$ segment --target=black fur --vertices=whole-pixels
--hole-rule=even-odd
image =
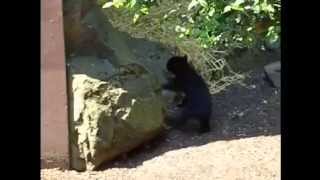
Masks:
[[[211,96],[208,88],[205,82],[199,74],[188,64],[187,60],[187,56],[182,57],[176,56],[169,59],[167,63],[167,68],[169,72],[173,73],[175,77],[171,79],[168,83],[163,86],[164,89],[176,91],[182,91],[185,95],[182,104],[178,105],[182,110],[173,117],[168,117],[169,122],[168,123],[175,127],[179,126],[186,122],[190,118],[194,118],[200,121],[200,132],[202,133],[210,131],[210,124],[209,122],[211,114],[212,109]]]

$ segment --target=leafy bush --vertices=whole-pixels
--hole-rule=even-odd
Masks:
[[[210,87],[212,93],[217,93],[224,89],[229,85],[241,81],[244,77],[243,75],[233,71],[231,67],[227,63],[226,59],[232,50],[236,48],[251,47],[265,42],[272,43],[279,42],[280,30],[280,0],[112,0],[98,0],[98,4],[105,9],[105,13],[112,24],[121,31],[127,32],[134,37],[141,38],[146,38],[150,40],[159,42],[177,49],[176,53],[186,54],[196,68],[206,80]]]
[[[174,5],[165,12],[157,17],[161,21],[165,21],[171,18],[177,19],[175,26],[175,30],[178,38],[193,38],[200,42],[201,46],[205,48],[212,47],[224,49],[239,47],[251,47],[261,41],[266,41],[270,43],[278,42],[280,34],[280,0],[189,0],[186,7],[181,4],[179,8],[174,8]],[[151,0],[114,0],[103,3],[103,8],[115,7],[119,9],[126,10],[131,13],[133,24],[138,23],[140,17],[148,15],[149,11],[152,6],[162,6],[166,0],[161,1]],[[179,4],[179,0],[174,4]]]

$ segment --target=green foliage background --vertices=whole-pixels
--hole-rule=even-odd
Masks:
[[[280,42],[280,14],[281,4],[280,0],[98,0],[98,4],[102,7],[113,25],[121,31],[125,31],[135,37],[140,37],[159,42],[177,48],[178,52],[189,56],[195,66],[202,74],[208,82],[211,87],[213,93],[222,90],[226,86],[243,78],[243,76],[232,71],[226,60],[227,55],[235,48],[251,48],[265,44],[274,44]]]

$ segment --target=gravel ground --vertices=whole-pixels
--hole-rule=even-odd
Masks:
[[[80,179],[106,179],[111,180],[115,179],[119,180],[142,179],[178,179],[185,180],[196,179],[251,180],[280,180],[280,90],[273,88],[263,79],[264,75],[261,66],[251,73],[251,77],[245,81],[246,86],[236,85],[231,86],[225,91],[213,96],[214,108],[213,116],[211,123],[213,128],[211,132],[199,136],[194,130],[195,122],[190,122],[182,130],[172,130],[157,139],[130,153],[103,166],[100,171],[92,172],[87,172],[65,171],[57,169],[41,169],[41,178],[47,180]]]
[[[255,137],[229,141],[219,141],[196,147],[189,147],[167,152],[161,155],[145,161],[141,165],[132,168],[128,167],[114,167],[103,171],[95,172],[89,172],[79,173],[75,171],[63,171],[56,169],[46,169],[41,171],[42,179],[54,180],[71,179],[81,180],[92,179],[125,180],[146,179],[146,180],[159,179],[179,179],[183,180],[198,179],[245,180],[269,180],[280,179],[280,135],[267,137]]]

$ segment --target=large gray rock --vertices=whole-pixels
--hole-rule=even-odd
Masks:
[[[102,163],[114,158],[123,153],[127,152],[158,135],[164,128],[163,115],[166,107],[162,97],[160,84],[165,81],[164,73],[166,61],[170,55],[166,48],[161,48],[159,44],[148,42],[141,39],[134,39],[114,29],[97,6],[87,0],[64,0],[65,39],[67,50],[70,117],[70,133],[71,167],[77,170],[96,170]]]
[[[264,69],[267,79],[269,80],[272,85],[273,86],[279,88],[281,87],[281,65],[280,61],[279,61],[272,63],[265,66]]]
[[[156,83],[154,83],[153,78],[144,68],[138,65],[132,64],[124,66],[117,70],[106,60],[89,57],[75,57],[69,61],[69,73],[71,88],[70,100],[72,113],[70,118],[71,132],[72,167],[78,170],[94,170],[103,162],[110,160],[123,153],[131,150],[140,144],[155,137],[164,128],[163,119],[163,104]]]

